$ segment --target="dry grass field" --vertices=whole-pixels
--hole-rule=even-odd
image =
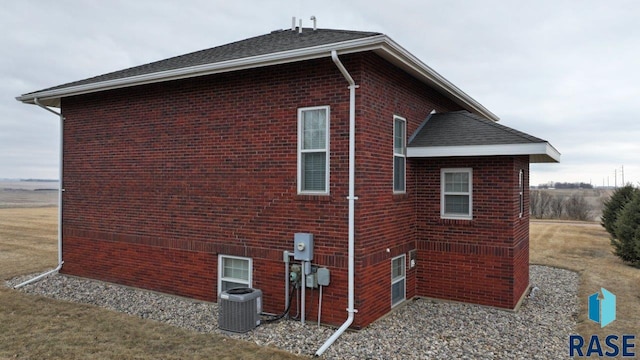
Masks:
[[[156,322],[133,317],[96,307],[57,301],[41,297],[27,295],[0,285],[0,359],[213,359],[294,359],[298,357],[286,352],[224,337],[216,334],[199,334]],[[54,206],[33,208],[0,208],[0,282],[17,275],[37,272],[55,267],[57,260],[57,210]]]
[[[640,337],[640,269],[635,268],[625,265],[612,253],[608,235],[599,223],[591,223],[551,221],[532,221],[530,229],[530,263],[535,264],[540,264],[569,269],[578,272],[580,276],[579,298],[581,307],[578,323],[578,331],[582,336],[617,334],[633,334]],[[604,328],[587,318],[587,297],[597,291],[602,287],[615,294],[617,299],[617,320]]]
[[[46,298],[27,295],[0,285],[0,358],[41,359],[63,358],[68,359],[185,359],[239,359],[294,359],[294,355],[281,351],[227,338],[216,334],[199,334],[156,322],[138,318],[95,307],[51,300]],[[561,267],[579,272],[581,276],[580,293],[581,310],[579,314],[578,332],[584,336],[595,334],[640,334],[640,270],[623,265],[611,252],[607,235],[598,223],[531,221],[531,263]],[[38,272],[55,267],[57,252],[56,232],[57,210],[54,206],[30,208],[0,208],[0,281],[22,274]],[[586,318],[586,297],[601,288],[605,287],[617,295],[618,319],[604,329]]]

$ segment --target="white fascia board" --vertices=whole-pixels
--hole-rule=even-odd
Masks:
[[[418,147],[407,147],[407,157],[413,158],[428,157],[452,157],[485,156],[502,156],[523,155],[536,156],[537,159],[541,156],[548,162],[560,162],[560,153],[552,146],[548,142],[542,143],[518,144],[482,145],[454,146]]]
[[[121,88],[228,72],[308,60],[331,56],[331,51],[335,49],[340,55],[368,51],[373,51],[419,79],[445,92],[468,110],[482,115],[497,122],[498,117],[403,48],[384,34],[370,37],[312,47],[231,60],[176,69],[81,85],[32,93],[16,97],[18,101],[33,104],[36,97],[44,105],[60,107],[60,98]]]

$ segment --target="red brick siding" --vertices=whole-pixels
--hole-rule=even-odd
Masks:
[[[528,285],[528,216],[518,218],[519,199],[518,182],[518,168],[525,168],[525,179],[528,179],[528,157],[494,157],[425,159],[415,160],[419,181],[424,185],[418,188],[417,204],[418,266],[417,294],[425,296],[462,301],[507,308],[513,308]],[[440,218],[440,169],[445,168],[455,168],[468,167],[473,169],[473,220],[449,220]]]
[[[406,173],[406,194],[393,194],[393,119],[395,115],[405,118],[407,127],[407,140],[434,109],[440,112],[460,110],[460,106],[454,103],[424,84],[375,55],[363,57],[363,66],[366,70],[361,77],[357,94],[358,112],[356,154],[357,158],[356,181],[356,195],[360,198],[356,203],[356,225],[358,256],[357,281],[358,287],[356,305],[360,311],[358,317],[365,325],[391,310],[391,258],[403,254],[407,255],[406,287],[408,299],[415,296],[415,269],[408,268],[408,252],[416,248],[416,233],[415,208],[416,180],[412,162],[407,160]]]
[[[348,90],[344,79],[331,60],[327,59],[137,87],[62,99],[65,120],[64,145],[64,255],[66,262],[64,272],[214,301],[217,293],[217,254],[252,257],[254,286],[263,290],[265,311],[280,312],[284,309],[284,271],[281,252],[292,249],[294,232],[312,232],[316,243],[314,263],[332,268],[332,284],[325,290],[325,301],[338,303],[324,306],[323,321],[338,323],[345,319],[346,285],[342,269],[346,268],[347,228],[347,165],[345,161],[348,145]],[[297,196],[297,108],[317,105],[329,105],[331,109],[331,195],[319,197]],[[345,65],[357,76],[357,62],[344,58]]]
[[[292,249],[294,232],[314,233],[314,265],[329,267],[332,283],[323,289],[322,322],[339,325],[347,316],[347,206],[349,93],[346,82],[330,58],[149,85],[63,99],[64,125],[64,187],[63,224],[65,273],[73,274],[206,300],[216,300],[218,254],[242,256],[253,258],[253,286],[263,290],[265,312],[280,313],[284,308],[284,266],[281,252]],[[356,309],[355,328],[364,327],[391,309],[391,257],[407,253],[407,298],[425,294],[424,289],[432,286],[430,263],[435,268],[453,260],[453,265],[486,267],[486,276],[513,277],[512,268],[517,269],[516,289],[528,285],[528,275],[522,265],[528,262],[528,246],[523,247],[505,263],[502,252],[513,243],[514,226],[495,226],[494,217],[513,220],[514,197],[492,190],[473,198],[478,215],[473,228],[432,220],[434,188],[430,172],[443,160],[407,160],[407,194],[393,196],[393,114],[406,118],[409,137],[432,111],[453,111],[461,108],[374,54],[340,56],[345,65],[360,87],[356,92],[357,145],[356,190]],[[330,105],[330,196],[297,196],[297,109],[301,107]],[[499,234],[502,243],[494,244],[500,256],[477,259],[427,250],[427,240],[449,241],[453,234],[464,234],[470,240]],[[513,179],[502,175],[505,166],[528,165],[525,158],[518,164],[499,158],[465,159],[487,170],[476,175],[497,180],[496,189],[513,185]],[[316,319],[318,306],[318,290],[307,290],[307,319]],[[511,301],[515,291],[496,287],[492,306]],[[418,248],[418,267],[408,268],[408,252]],[[517,235],[528,243],[528,224],[523,221]],[[464,280],[460,292],[473,285]],[[433,293],[442,290],[435,283]]]

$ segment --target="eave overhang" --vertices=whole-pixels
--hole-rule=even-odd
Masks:
[[[401,69],[407,72],[421,81],[433,87],[447,97],[468,111],[478,114],[494,121],[498,121],[499,117],[494,114],[421,61],[384,34],[364,38],[304,48],[218,62],[157,72],[141,75],[49,90],[45,90],[22,95],[15,99],[24,103],[34,104],[36,98],[43,105],[55,107],[60,107],[61,99],[66,97],[136,86],[242,70],[309,60],[327,57],[331,58],[331,51],[335,50],[341,55],[368,51],[372,51]]]
[[[476,145],[460,146],[441,146],[407,147],[407,157],[412,158],[460,157],[491,156],[513,156],[528,155],[531,163],[559,163],[561,155],[552,145],[546,142],[541,143],[519,144]]]

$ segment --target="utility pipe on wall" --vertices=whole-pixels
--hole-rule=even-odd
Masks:
[[[355,195],[355,90],[359,87],[355,82],[341,62],[335,50],[332,50],[331,55],[333,61],[349,84],[350,97],[349,108],[349,180],[348,207],[348,309],[347,307],[348,317],[344,323],[315,353],[316,356],[321,356],[353,322],[354,315],[357,311],[354,307],[354,299],[355,253],[355,201],[357,198]]]
[[[51,109],[40,103],[38,99],[34,97],[34,103],[40,107],[50,112],[59,116],[59,169],[58,173],[59,177],[58,202],[58,264],[56,268],[19,284],[13,287],[16,289],[39,280],[44,277],[60,270],[63,264],[62,255],[62,193],[64,190],[62,186],[63,160],[63,128],[64,118],[62,114]]]

